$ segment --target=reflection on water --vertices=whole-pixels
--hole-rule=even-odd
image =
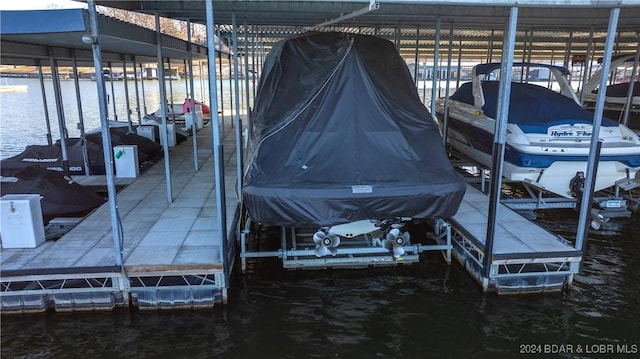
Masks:
[[[21,153],[27,145],[42,145],[47,143],[46,136],[47,132],[46,119],[39,79],[7,78],[8,85],[27,85],[27,91],[0,93],[0,138],[2,142],[0,149],[0,160]],[[130,116],[127,111],[124,81],[115,81],[113,85],[113,95],[110,82],[105,83],[108,97],[107,111],[110,120],[126,121],[131,117],[131,121],[138,122],[138,116],[134,81],[128,81],[128,92]],[[100,114],[98,105],[97,86],[95,81],[79,80],[83,118],[86,131],[100,127]],[[70,137],[80,137],[79,118],[74,80],[61,80],[62,98],[66,127]],[[159,109],[160,99],[157,80],[145,80],[144,85],[144,98],[142,94],[142,86],[139,82],[140,115],[154,112]],[[53,141],[59,138],[58,114],[56,109],[52,81],[45,80],[46,99]],[[167,81],[166,91],[168,100],[182,105],[186,97],[188,82],[184,79],[179,81]],[[224,114],[228,116],[232,108],[235,112],[235,96],[231,96],[229,79],[218,81],[218,97],[222,93],[225,100],[220,109],[224,106]],[[203,100],[209,104],[208,82],[204,79],[194,79],[194,90],[196,100]],[[244,82],[241,81],[240,104],[240,112],[246,112]],[[114,98],[116,112],[114,113]]]
[[[140,312],[136,310],[119,310],[113,313],[53,313],[34,315],[4,316],[2,322],[2,356],[38,358],[114,357],[209,358],[295,358],[318,357],[365,358],[470,357],[493,358],[518,356],[524,345],[570,345],[629,344],[640,344],[640,220],[636,217],[629,220],[615,220],[601,233],[590,232],[583,272],[575,278],[574,286],[566,293],[499,297],[493,294],[483,295],[476,284],[457,263],[448,267],[437,254],[427,254],[418,265],[361,270],[283,271],[278,262],[262,261],[251,274],[236,276],[230,296],[230,303],[222,309],[213,310]],[[538,215],[540,224],[573,241],[578,216],[571,210]],[[582,357],[602,357],[597,354],[582,353]]]

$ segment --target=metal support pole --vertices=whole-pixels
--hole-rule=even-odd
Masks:
[[[532,51],[533,44],[534,30],[530,30],[529,37],[528,45],[526,50],[527,52],[527,62],[531,63]],[[529,68],[527,67],[524,69],[526,70],[525,77],[525,82],[528,83],[529,75]]]
[[[430,108],[431,114],[435,113],[436,93],[437,84],[438,76],[437,77],[438,72],[439,50],[440,35],[441,25],[441,20],[439,15],[436,20],[436,32],[435,37],[434,56],[432,76],[431,101]]]
[[[118,119],[116,107],[115,95],[113,73],[111,62],[108,62],[108,64],[110,75],[111,96],[111,100],[113,112],[113,119],[114,121],[118,121]]]
[[[228,58],[229,82],[230,97],[229,95],[230,103],[229,109],[230,111],[230,120],[235,118],[234,109],[234,98],[236,91],[237,93],[237,88],[234,88],[233,83],[233,77],[237,77],[237,74],[233,74],[234,76],[232,76],[232,58],[231,51]],[[227,39],[227,46],[232,45],[228,42],[232,42],[232,39]],[[234,126],[234,121],[232,120],[230,122],[232,129]],[[224,125],[223,127],[223,137],[225,136]],[[233,57],[238,56],[234,51]]]
[[[235,77],[234,75],[235,97],[235,135],[236,149],[237,185],[237,193],[238,201],[242,202],[243,166],[242,127],[242,122],[240,117],[239,84],[239,55],[237,43],[237,31],[236,16],[235,12],[232,12],[232,25],[233,31],[232,35],[234,58],[234,69]]]
[[[587,52],[585,56],[584,68],[584,72],[582,77],[582,81],[579,87],[580,95],[580,104],[584,106],[584,94],[581,90],[586,83],[589,77],[590,71],[586,71],[589,67],[588,65],[591,60],[591,54],[593,50],[593,43],[594,29],[595,28],[591,27],[590,34],[588,42]],[[603,77],[607,77],[605,72],[603,72]],[[610,55],[605,53],[605,56]]]
[[[88,6],[91,31],[91,36],[87,38],[92,45],[94,65],[96,73],[96,77],[102,134],[103,151],[105,160],[105,169],[111,221],[111,229],[114,245],[116,266],[117,265],[122,267],[124,262],[122,249],[123,245],[123,240],[119,218],[114,176],[114,162],[111,147],[111,141],[107,113],[106,89],[104,79],[102,75],[102,66],[101,47],[98,38],[97,15],[95,5],[95,0],[88,0]]]
[[[128,129],[129,133],[133,133],[134,132],[133,125],[131,118],[131,113],[129,97],[128,86],[128,82],[126,66],[126,55],[122,55],[123,63],[123,69],[125,98],[125,102],[127,114]]]
[[[260,49],[259,66],[260,74],[262,74],[262,70],[264,65],[265,55],[264,42],[262,32],[260,35]]]
[[[526,49],[528,41],[529,31],[530,30],[525,30],[525,35],[522,46],[522,63],[526,63]],[[522,66],[521,69],[520,74],[520,78],[519,83],[523,83],[525,72],[525,66]]]
[[[222,61],[222,50],[219,54],[219,59],[218,66],[220,75],[218,81],[219,81],[220,87],[219,102],[221,107],[221,111],[222,115],[220,123],[217,125],[221,126],[222,135],[224,136],[225,130],[225,108],[224,110],[225,105],[224,88]],[[218,31],[217,40],[221,49],[223,44],[222,41],[220,29]],[[226,47],[228,52],[230,50]]]
[[[591,58],[588,64],[589,64],[588,71],[588,79],[586,80],[590,79],[593,72],[593,63],[594,63],[593,59],[594,55],[593,55],[596,51],[597,47],[597,43],[596,39],[594,39],[591,54]]]
[[[257,91],[256,84],[256,78],[258,74],[258,72],[256,66],[256,50],[257,36],[257,32],[254,24],[254,27],[252,27],[253,36],[252,37],[252,68],[254,71],[254,79],[252,82],[253,96],[255,102],[256,92]]]
[[[394,30],[394,40],[395,46],[397,51],[400,52],[400,31],[399,27],[396,26]]]
[[[489,45],[487,49],[487,62],[490,63],[492,62],[493,52],[494,42],[494,38],[495,30],[491,30],[491,33],[489,41]]]
[[[627,127],[629,115],[631,111],[633,94],[634,92],[634,87],[636,80],[638,72],[638,67],[640,59],[640,35],[638,39],[637,49],[635,54],[633,66],[631,75],[631,79],[629,85],[626,102],[625,101],[622,123]]]
[[[250,89],[249,91],[250,82],[253,78],[253,71],[251,74],[251,79],[249,75],[248,52],[248,27],[246,19],[244,25],[244,54],[245,76],[245,87],[246,109],[245,128],[249,129],[251,125],[251,110]]]
[[[187,40],[189,53],[188,56],[188,65],[189,79],[188,83],[190,88],[190,105],[192,120],[192,140],[193,144],[194,166],[194,170],[197,171],[199,170],[198,156],[197,133],[196,113],[195,108],[195,96],[193,78],[193,52],[191,34],[191,22],[189,18],[187,21]],[[215,54],[215,47],[213,50]]]
[[[453,23],[450,24],[449,39],[447,59],[447,68],[445,96],[442,133],[443,137],[443,143],[446,147],[447,141],[448,131],[449,93],[449,86],[451,74],[452,51],[453,35]]]
[[[206,97],[205,94],[205,90],[204,73],[203,68],[202,61],[198,61],[198,66],[200,77],[199,76],[200,81],[200,85],[201,99],[203,99],[203,102]]]
[[[551,51],[551,57],[550,62],[553,67],[555,64],[555,52],[553,48]],[[548,88],[552,88],[552,82],[553,84],[552,77],[553,76],[549,76],[547,86]],[[571,77],[569,76],[568,76],[569,78]]]
[[[53,54],[53,50],[49,47],[49,56],[52,78],[55,100],[60,136],[60,142],[62,153],[62,168],[65,175],[69,175],[69,170],[68,155],[66,141],[68,137],[65,122],[64,110],[59,76],[56,61]]]
[[[160,108],[162,121],[162,125],[160,127],[160,136],[163,142],[163,151],[165,170],[165,178],[168,204],[173,202],[170,163],[168,135],[167,112],[167,106],[165,82],[165,78],[163,68],[163,63],[159,14],[157,11],[155,14],[156,39],[158,72],[158,78],[160,93]]]
[[[173,96],[173,91],[172,84],[173,79],[170,58],[167,58],[168,73],[169,79],[169,95],[168,102],[166,102],[170,105],[169,109],[172,116],[172,119],[175,120],[175,112],[173,107],[174,103]],[[165,76],[165,80],[166,82],[166,78]],[[164,73],[164,68],[163,71]]]
[[[456,81],[456,88],[457,90],[460,86],[461,70],[462,47],[462,42],[460,39],[459,44],[458,50],[457,65],[458,71]]]
[[[185,83],[185,90],[186,96],[187,98],[196,96],[192,93],[190,95],[189,81],[186,80]],[[187,60],[183,60],[183,67],[185,70],[186,73],[188,71],[188,67]],[[190,52],[191,50],[191,45],[188,41],[188,48]],[[192,75],[193,74],[189,73],[189,77],[192,77]],[[190,21],[191,20],[187,20],[188,24]],[[190,37],[189,35],[186,37]],[[189,31],[188,28],[187,31]]]
[[[568,38],[566,42],[565,53],[563,61],[563,66],[568,69],[569,69],[569,62],[571,58],[572,45],[573,35],[573,31],[571,31]]]
[[[214,155],[214,171],[216,198],[216,216],[218,232],[219,248],[224,248],[227,233],[226,224],[225,184],[224,179],[223,147],[220,137],[220,130],[217,124],[219,123],[217,107],[218,107],[217,96],[216,78],[215,57],[215,51],[208,51],[208,60],[209,82],[210,92],[209,96],[211,105],[212,139],[212,144]],[[208,49],[215,49],[213,28],[214,24],[213,9],[213,0],[206,0],[206,19],[207,45]],[[224,263],[224,251],[220,249],[219,254],[219,262]]]
[[[222,77],[222,52],[219,52],[218,64],[220,76],[220,82],[219,80],[220,88],[220,100],[219,102],[221,110],[222,116],[222,130],[224,134],[224,118],[225,114],[224,105],[224,93]]]
[[[596,158],[599,153],[600,139],[600,130],[605,102],[606,88],[608,79],[606,75],[610,73],[611,57],[620,10],[619,8],[612,8],[610,12],[610,16],[608,24],[608,28],[601,71],[603,75],[600,79],[599,88],[595,107],[592,134],[585,178],[583,193],[580,205],[580,212],[576,238],[575,248],[578,250],[584,250],[588,231],[588,219],[592,203],[594,183],[597,170],[597,165]]]
[[[483,275],[485,279],[490,278],[493,258],[494,239],[499,209],[503,168],[503,164],[510,97],[515,39],[518,15],[518,8],[513,6],[510,10],[510,15],[502,52],[500,79],[496,123],[494,138],[493,154],[491,170],[491,185],[486,237],[483,262]]]
[[[138,68],[136,62],[135,56],[133,56],[133,60],[134,80],[135,87],[136,105],[136,109],[138,121],[138,125],[142,125],[141,120],[141,116],[140,101],[139,97],[138,80]]]
[[[49,146],[53,146],[51,126],[49,114],[47,100],[41,63],[40,60],[37,60],[37,64],[41,89],[43,104],[45,119],[46,126],[47,130],[47,142]]]
[[[143,103],[143,111],[145,115],[149,113],[148,112],[146,104],[146,99],[144,83],[144,78],[145,76],[142,64],[140,64],[141,75],[140,80],[141,84],[141,88]]]
[[[78,124],[78,128],[80,132],[80,138],[82,149],[85,174],[87,176],[91,175],[90,171],[86,140],[85,130],[84,123],[81,98],[80,91],[77,68],[77,59],[76,52],[75,48],[72,52],[72,68],[74,80],[74,84],[75,88],[79,122]]]
[[[420,29],[419,25],[417,25],[416,30],[415,48],[414,67],[414,82],[417,88],[418,84],[418,80],[419,66],[418,60],[419,54],[418,55],[419,49],[419,37]]]

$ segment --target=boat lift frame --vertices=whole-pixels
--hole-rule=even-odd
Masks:
[[[441,251],[445,261],[450,265],[452,256],[451,230],[449,225],[442,219],[435,220],[434,227],[438,229],[435,238],[436,244],[410,243],[403,246],[405,254],[397,259],[392,256],[389,250],[383,247],[380,239],[375,237],[371,234],[366,234],[352,238],[342,240],[337,255],[333,256],[316,257],[314,250],[315,244],[312,239],[315,230],[306,228],[280,227],[280,248],[275,250],[249,250],[249,242],[256,238],[253,234],[253,222],[247,218],[244,229],[240,232],[240,256],[242,272],[247,272],[247,260],[253,258],[280,258],[284,268],[293,269],[361,268],[371,266],[384,266],[415,263],[419,261],[421,253],[427,251]],[[269,237],[269,241],[276,240]]]
[[[604,190],[597,192],[598,196],[593,196],[593,202],[599,205],[598,213],[607,219],[616,218],[629,218],[640,206],[640,194],[636,193],[636,189],[640,188],[640,182],[631,178],[625,178],[616,182],[614,187],[608,192]],[[510,208],[522,214],[534,210],[563,209],[577,209],[579,200],[575,198],[569,198],[557,196],[551,196],[544,188],[537,186],[532,182],[510,182],[503,179],[503,183],[519,183],[529,196],[524,198],[502,198],[500,202]],[[463,169],[473,177],[465,176],[466,181],[475,183],[474,178],[480,185],[480,191],[486,193],[490,170],[459,152],[448,147],[449,152],[458,159],[451,162],[456,166]],[[469,167],[475,169],[470,171]]]

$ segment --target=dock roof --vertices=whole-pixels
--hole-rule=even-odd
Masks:
[[[570,47],[572,53],[586,53],[592,28],[596,56],[601,56],[601,45],[606,35],[611,8],[621,8],[618,20],[616,45],[618,53],[636,52],[640,23],[640,2],[636,0],[391,0],[267,0],[214,0],[213,5],[214,21],[222,36],[230,39],[232,31],[232,13],[236,15],[240,37],[244,31],[244,23],[249,24],[248,33],[258,33],[260,44],[267,50],[279,41],[312,28],[322,31],[337,31],[376,35],[395,41],[402,56],[411,57],[417,49],[421,56],[432,56],[436,35],[436,20],[440,19],[442,27],[440,45],[444,47],[449,40],[448,29],[453,28],[451,40],[461,48],[463,58],[485,58],[489,43],[494,50],[493,55],[499,58],[502,45],[503,32],[511,7],[517,6],[519,10],[515,52],[516,57],[527,51],[526,44],[533,47],[532,59],[547,59],[560,56]],[[163,17],[180,20],[188,19],[196,23],[206,23],[206,2],[202,0],[96,0],[97,5],[111,7],[148,14],[158,13]],[[367,11],[368,6],[373,6],[376,11]],[[244,51],[241,39],[238,48]]]
[[[0,11],[0,30],[1,50],[0,63],[4,65],[35,65],[37,60],[41,60],[43,65],[48,64],[50,48],[55,58],[61,66],[66,66],[71,59],[74,49],[80,65],[94,65],[91,45],[82,42],[82,36],[90,33],[89,13],[87,9],[57,9],[47,10]],[[102,15],[98,15],[99,40],[102,50],[103,62],[113,62],[132,61],[134,55],[139,62],[157,62],[156,33],[152,30]],[[163,57],[173,59],[188,59],[189,47],[186,41],[162,34],[161,41]],[[192,44],[194,59],[207,59],[207,48],[196,44]]]

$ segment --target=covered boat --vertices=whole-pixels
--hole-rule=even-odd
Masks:
[[[583,189],[593,125],[594,114],[582,108],[566,77],[570,73],[566,68],[544,64],[514,63],[514,80],[522,78],[522,82],[512,82],[508,116],[503,173],[506,179],[522,183],[567,198],[580,197]],[[447,143],[460,154],[490,169],[496,117],[497,113],[500,62],[476,65],[473,70],[473,81],[464,84],[449,98]],[[596,191],[615,186],[618,181],[633,181],[636,173],[640,168],[640,138],[630,128],[603,117],[599,137],[603,141],[594,190]],[[436,104],[437,119],[444,125],[445,99],[441,97]],[[542,72],[546,74],[542,79],[536,75]]]
[[[14,176],[22,170],[28,167],[36,165],[50,171],[59,172],[63,172],[63,157],[60,142],[50,145],[33,145],[27,146],[23,152],[12,157],[4,159],[0,161],[0,174],[3,176]],[[70,140],[67,146],[67,151],[70,175],[85,175],[85,170],[82,147],[79,139],[68,139]],[[99,145],[92,142],[87,141],[88,163],[91,174],[104,174],[105,170],[103,151]]]
[[[243,188],[243,203],[253,221],[264,224],[297,227],[314,226],[325,227],[365,220],[391,220],[399,217],[412,219],[447,218],[456,213],[465,190],[464,181],[449,162],[438,128],[419,98],[406,65],[391,42],[374,36],[338,33],[308,33],[282,41],[273,48],[266,60],[252,118]]]
[[[63,172],[62,160],[63,156],[60,140],[52,145],[28,145],[23,152],[15,156],[0,161],[0,175],[5,176],[13,176],[22,169],[34,165],[38,165],[51,171]],[[146,161],[160,155],[162,147],[154,142],[144,137],[128,132],[127,127],[110,127],[111,147],[118,145],[138,145],[138,159],[141,165]],[[94,175],[105,175],[105,164],[101,133],[97,133],[87,133],[86,140],[89,174]],[[70,175],[85,175],[84,157],[81,138],[68,138],[66,141]]]
[[[42,196],[41,205],[44,224],[48,223],[52,219],[58,217],[66,217],[83,216],[103,204],[105,200],[93,192],[75,182],[69,177],[59,173],[51,171],[36,165],[30,165],[15,174],[15,182],[3,182],[1,188],[1,195],[10,194],[38,194]]]

